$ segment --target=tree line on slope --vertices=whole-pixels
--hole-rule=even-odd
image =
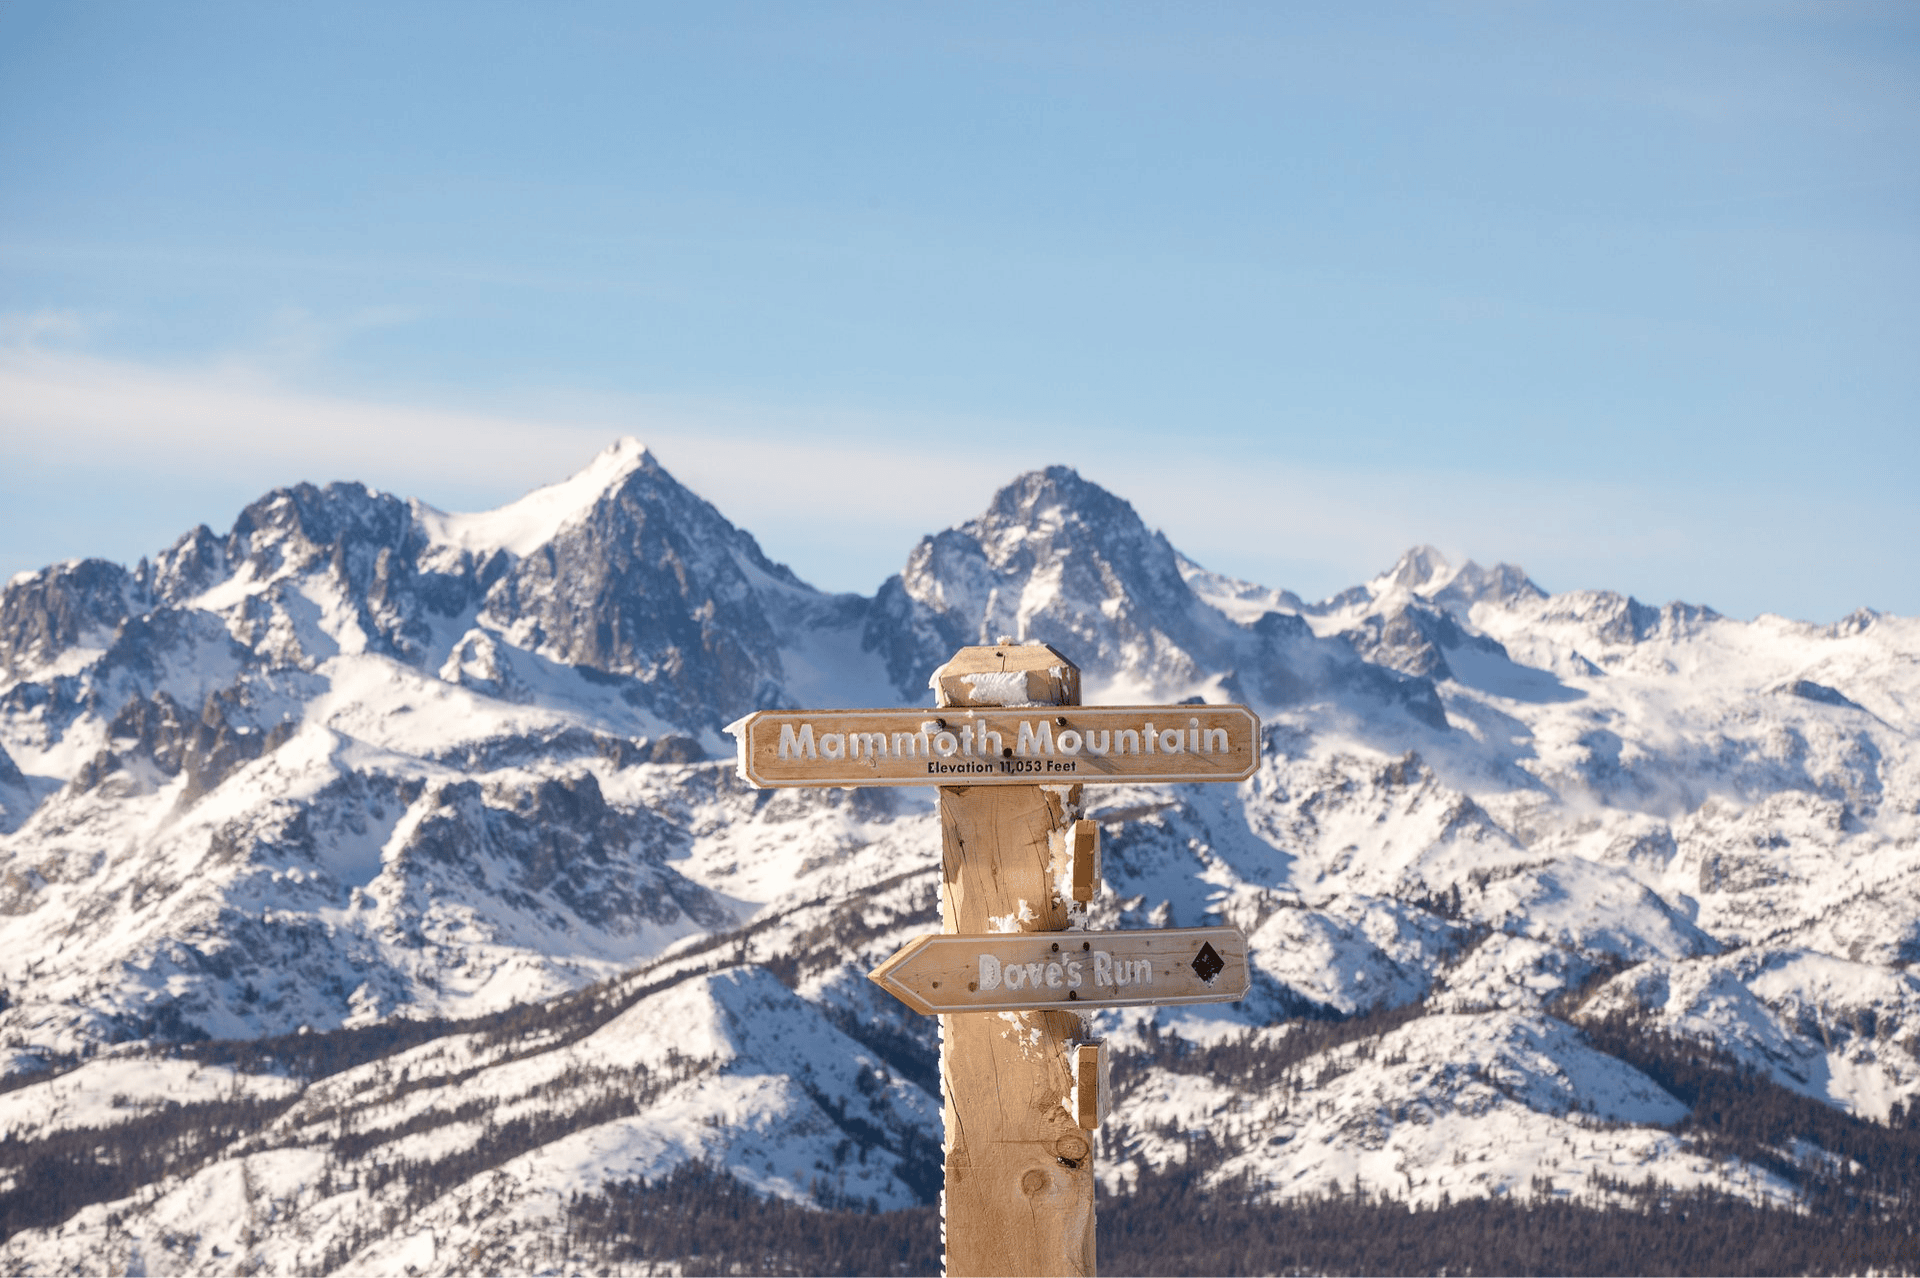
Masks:
[[[172,1175],[188,1174],[216,1157],[232,1142],[262,1129],[292,1104],[292,1100],[233,1099],[192,1104],[168,1103],[112,1126],[65,1129],[25,1141],[9,1133],[0,1142],[0,1242],[25,1229],[57,1226],[88,1205],[126,1198],[144,1186]]]
[[[780,1200],[762,1198],[726,1172],[694,1162],[652,1181],[641,1179],[607,1185],[600,1194],[572,1196],[563,1237],[557,1240],[559,1254],[525,1258],[550,1264],[617,1267],[671,1260],[686,1275],[917,1275],[941,1273],[939,1214],[934,1205],[882,1213],[846,1208],[819,1210]]]
[[[1183,1163],[1142,1175],[1127,1195],[1099,1195],[1096,1247],[1102,1272],[1141,1275],[1380,1274],[1780,1275],[1920,1270],[1920,1242],[1909,1230],[1761,1207],[1712,1191],[1641,1190],[1631,1202],[1606,1208],[1544,1197],[1490,1198],[1413,1208],[1399,1200],[1351,1190],[1269,1204],[1251,1182],[1206,1184],[1206,1172],[1224,1153],[1197,1140]],[[930,1275],[940,1273],[940,1221],[934,1207],[874,1214],[845,1210],[822,1211],[760,1197],[718,1169],[691,1164],[655,1181],[628,1181],[570,1200],[565,1231],[526,1259],[548,1264],[609,1268],[670,1264],[687,1274]]]
[[[1887,1125],[1867,1121],[1781,1086],[1723,1050],[1707,1043],[1666,1035],[1641,1018],[1617,1015],[1584,1023],[1580,1028],[1595,1048],[1635,1066],[1690,1109],[1674,1128],[1700,1156],[1715,1160],[1737,1159],[1770,1170],[1793,1184],[1810,1213],[1829,1221],[1844,1219],[1920,1230],[1920,1130],[1903,1107],[1896,1106]]]
[[[1205,1171],[1220,1155],[1197,1141],[1186,1162],[1140,1178],[1133,1194],[1100,1202],[1098,1252],[1103,1271],[1138,1275],[1367,1274],[1773,1275],[1916,1271],[1920,1266],[1920,1243],[1908,1227],[1854,1217],[1839,1220],[1760,1206],[1711,1191],[1676,1192],[1657,1186],[1629,1192],[1628,1201],[1606,1207],[1536,1195],[1477,1199],[1420,1207],[1354,1190],[1267,1204],[1252,1184],[1204,1185]]]
[[[232,1142],[256,1135],[299,1099],[291,1096],[273,1101],[237,1098],[185,1104],[167,1100],[116,1124],[65,1129],[34,1138],[0,1138],[0,1243],[22,1229],[58,1226],[87,1205],[118,1200],[162,1179],[186,1177],[223,1155]],[[488,1064],[534,1054],[577,1039],[643,998],[702,973],[680,971],[649,983],[613,978],[545,1003],[520,1005],[469,1020],[393,1019],[372,1025],[244,1040],[195,1039],[154,1045],[144,1054],[231,1068],[242,1074],[288,1075],[308,1083],[374,1063],[437,1039],[468,1032],[510,1050],[489,1057]],[[525,1151],[533,1140],[567,1134],[553,1123],[533,1123],[489,1133],[484,1150],[503,1159]],[[346,1134],[339,1142],[359,1154],[369,1137],[351,1130],[352,1109],[340,1106],[316,1109],[305,1118],[310,1126],[337,1123]],[[78,1055],[49,1062],[50,1069],[7,1075],[5,1089],[42,1083],[83,1066],[87,1059]],[[412,1081],[389,1079],[382,1094],[393,1098],[424,1087],[456,1085],[465,1078],[423,1074]],[[415,1178],[444,1185],[450,1169],[414,1168]],[[376,1167],[370,1175],[381,1187],[395,1178],[388,1169]],[[635,1112],[644,1098],[633,1092],[625,1098],[626,1113]],[[463,1151],[459,1161],[471,1164],[473,1151]],[[336,1148],[330,1152],[336,1165],[343,1155]]]
[[[1535,1274],[1760,1274],[1920,1272],[1920,1129],[1902,1113],[1888,1126],[1856,1118],[1781,1087],[1712,1047],[1666,1035],[1645,1022],[1618,1017],[1580,1027],[1597,1047],[1630,1062],[1692,1108],[1672,1130],[1703,1158],[1743,1160],[1778,1173],[1800,1191],[1801,1210],[1763,1207],[1724,1193],[1594,1178],[1588,1195],[1561,1198],[1539,1181],[1533,1193],[1414,1207],[1404,1200],[1353,1190],[1274,1202],[1250,1179],[1207,1183],[1229,1152],[1204,1135],[1188,1140],[1185,1158],[1157,1172],[1144,1171],[1125,1195],[1100,1194],[1097,1247],[1102,1271],[1127,1274],[1454,1273]],[[657,1182],[633,1181],[572,1200],[565,1239],[572,1260],[590,1264],[677,1263],[689,1273],[939,1273],[939,1221],[930,1208],[876,1215],[812,1212],[731,1186],[716,1194],[718,1170],[686,1168]],[[1148,1030],[1143,1049],[1115,1062],[1116,1088],[1151,1065],[1269,1085],[1290,1085],[1313,1055],[1351,1043],[1368,1056],[1381,1035],[1420,1014],[1417,1006],[1300,1024],[1268,1053],[1230,1042],[1204,1046]]]
[[[240,1040],[214,1040],[189,1024],[171,1026],[173,1041],[157,1042],[142,1054],[314,1082],[441,1039],[470,1034],[488,1068],[555,1049],[580,1040],[643,999],[744,960],[751,940],[783,923],[788,911],[687,946],[659,976],[640,968],[554,999],[460,1020],[393,1018],[376,1024]],[[234,1099],[183,1105],[169,1100],[120,1124],[64,1130],[35,1139],[0,1136],[0,1243],[22,1229],[57,1226],[88,1205],[126,1198],[147,1184],[191,1174],[223,1154],[229,1144],[259,1131],[296,1102],[291,1097],[274,1102]],[[404,1182],[402,1215],[472,1175],[587,1125],[637,1113],[657,1092],[640,1086],[621,1096],[575,1097],[565,1113],[556,1110],[488,1128],[480,1141],[443,1159],[353,1167],[372,1145],[475,1114],[473,1107],[446,1107],[400,1131],[355,1132],[345,1106],[302,1115],[308,1130],[336,1122],[346,1134],[330,1152],[329,1175],[373,1191]],[[926,1202],[936,1198],[939,1177],[938,1146],[905,1132],[881,1133],[829,1102],[828,1111],[848,1137],[841,1145],[860,1151],[897,1146],[906,1179]],[[937,1056],[923,1043],[881,1022],[865,1022],[844,1009],[828,1009],[831,1021],[922,1087],[937,1088]],[[41,1083],[85,1066],[93,1052],[47,1059],[40,1069],[0,1077],[0,1092]],[[392,1099],[427,1087],[454,1087],[482,1067],[477,1064],[465,1074],[385,1078],[382,1095]],[[370,1218],[356,1235],[368,1242],[394,1221]],[[776,961],[776,975],[797,980],[794,964]],[[918,869],[887,881],[890,885],[931,874]]]

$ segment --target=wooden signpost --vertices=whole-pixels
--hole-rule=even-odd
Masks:
[[[873,979],[916,1010],[941,1017],[945,1153],[944,1234],[948,1275],[1092,1275],[1095,1271],[1092,1141],[1107,1104],[1105,1045],[1088,1039],[1081,1009],[1234,1000],[1248,989],[1247,946],[1239,929],[1221,927],[1108,932],[1069,931],[1100,885],[1097,825],[1080,817],[1083,784],[1244,780],[1259,764],[1259,720],[1241,706],[1080,707],[1079,670],[1049,646],[1008,644],[965,648],[933,675],[938,709],[759,712],[735,724],[741,776],[756,786],[937,785],[943,841],[940,935],[918,937],[872,972]]]

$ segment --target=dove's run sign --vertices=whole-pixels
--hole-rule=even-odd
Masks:
[[[1250,777],[1258,767],[1259,724],[1245,706],[1052,706],[1000,709],[769,711],[752,714],[730,729],[738,738],[741,775],[757,786],[998,785],[1236,781]]]
[[[922,1014],[1045,1009],[1076,1012],[1105,1007],[1236,1001],[1249,989],[1246,936],[1236,927],[1210,927],[1107,932],[945,934],[919,936],[874,970],[870,978]]]

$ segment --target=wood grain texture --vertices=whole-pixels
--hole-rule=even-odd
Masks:
[[[1071,1045],[1082,1029],[1079,1016],[1061,1012],[943,1015],[941,1065],[946,1138],[944,1207],[947,1275],[1092,1275],[1095,1271],[1094,1186],[1091,1139],[1067,1107],[1075,1081]],[[939,804],[943,837],[942,920],[946,932],[1060,931],[1068,922],[1068,904],[1054,898],[1052,864],[1055,836],[1078,816],[1079,789],[1033,787],[941,787]],[[1057,678],[1044,669],[1057,700],[1078,699],[1078,672]],[[941,700],[973,692],[949,663],[955,693],[938,681]],[[1008,648],[1021,659],[1066,661],[1048,649]],[[989,664],[1002,658],[971,656],[985,650],[971,649],[955,657]]]

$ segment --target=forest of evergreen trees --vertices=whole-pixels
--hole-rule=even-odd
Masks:
[[[0,1184],[8,1186],[0,1195],[0,1241],[23,1229],[56,1226],[89,1204],[118,1200],[167,1175],[191,1171],[219,1154],[229,1143],[258,1129],[287,1108],[291,1101],[266,1102],[244,1099],[187,1105],[172,1103],[118,1125],[96,1128],[69,1128],[37,1140],[21,1140],[10,1133],[0,1139]]]
[[[1273,1205],[1260,1203],[1248,1186],[1199,1188],[1199,1169],[1212,1164],[1205,1150],[1195,1149],[1186,1167],[1143,1176],[1133,1194],[1099,1198],[1098,1269],[1109,1275],[1416,1274],[1766,1275],[1915,1272],[1920,1266],[1920,1238],[1894,1222],[1763,1209],[1714,1193],[1646,1194],[1635,1207],[1606,1209],[1551,1199],[1480,1199],[1421,1210],[1365,1194],[1334,1195]],[[630,1182],[572,1202],[564,1255],[591,1267],[674,1261],[690,1274],[898,1275],[940,1273],[940,1221],[932,1206],[897,1212],[818,1211],[760,1198],[723,1173],[689,1165],[653,1184]]]
[[[1920,1118],[1898,1110],[1888,1126],[1866,1122],[1789,1091],[1709,1047],[1660,1034],[1630,1020],[1615,1019],[1583,1027],[1595,1046],[1632,1063],[1693,1109],[1675,1130],[1708,1157],[1736,1157],[1768,1167],[1799,1187],[1805,1211],[1762,1208],[1724,1194],[1596,1183],[1591,1202],[1539,1197],[1477,1199],[1417,1210],[1394,1199],[1356,1192],[1271,1204],[1249,1183],[1202,1186],[1203,1175],[1224,1156],[1205,1142],[1193,1142],[1184,1163],[1140,1177],[1131,1194],[1099,1197],[1097,1245],[1100,1271],[1109,1274],[1815,1274],[1920,1272]],[[819,1212],[758,1198],[707,1168],[685,1168],[653,1185],[634,1181],[573,1202],[569,1238],[575,1258],[617,1265],[646,1258],[681,1262],[689,1273],[937,1274],[940,1260],[938,1215],[930,1206],[894,1213]],[[1157,1034],[1117,1074],[1136,1071],[1146,1063],[1247,1079],[1280,1074],[1330,1047],[1373,1038],[1420,1013],[1402,1008],[1347,1020],[1309,1022],[1284,1040],[1285,1052],[1257,1054],[1231,1043],[1205,1048]],[[1787,1151],[1797,1138],[1839,1157],[1815,1161],[1793,1159]]]

